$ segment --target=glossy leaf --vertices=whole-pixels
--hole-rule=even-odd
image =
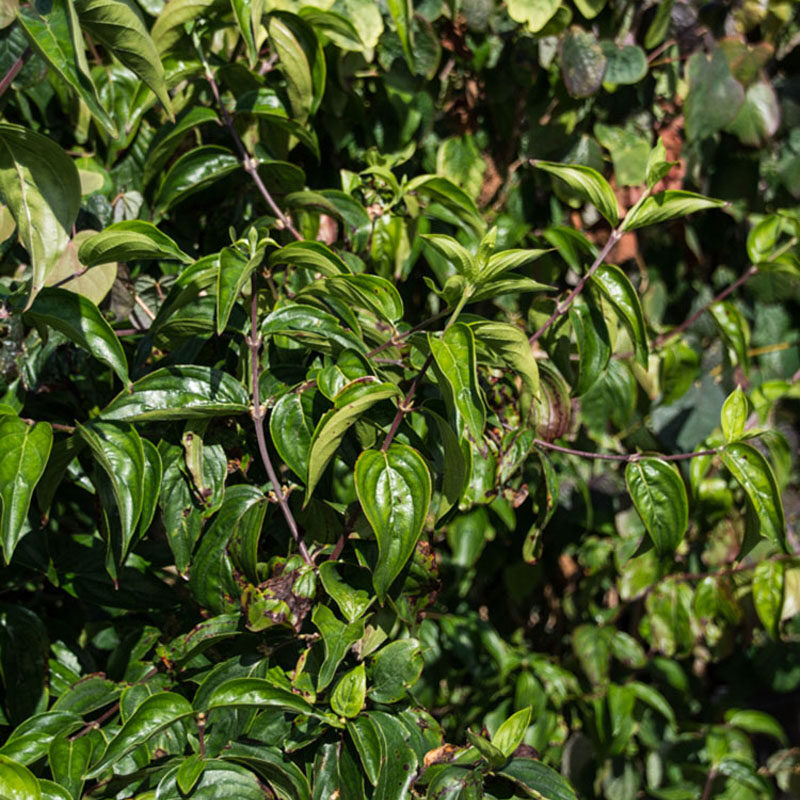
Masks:
[[[343,675],[333,689],[330,700],[333,711],[340,716],[351,718],[356,717],[363,707],[366,695],[366,674],[365,665],[362,663]]]
[[[102,417],[109,420],[142,421],[153,421],[179,419],[201,419],[209,417],[242,414],[248,411],[249,398],[243,386],[230,375],[211,368],[199,365],[160,368],[133,383],[129,390],[123,390],[102,412]]]
[[[360,505],[376,536],[379,550],[378,560],[373,575],[373,584],[380,600],[384,599],[391,585],[411,556],[424,524],[431,498],[431,477],[426,463],[413,448],[393,442],[386,452],[371,450],[363,451],[355,465],[355,485]]]
[[[160,210],[166,211],[176,204],[193,194],[207,188],[219,180],[240,168],[240,161],[227,148],[215,145],[206,145],[193,149],[179,158],[171,167],[162,181],[154,202]]]
[[[238,299],[241,292],[253,273],[261,264],[263,260],[263,251],[248,259],[233,247],[225,247],[220,253],[216,292],[217,298],[217,316],[216,329],[218,336],[223,333],[227,325],[233,308]]]
[[[203,710],[208,711],[218,708],[233,707],[275,707],[299,714],[313,714],[313,708],[299,696],[275,686],[265,679],[259,678],[236,678],[225,682],[212,692]]]
[[[688,526],[688,501],[683,480],[675,466],[655,458],[644,457],[629,463],[625,471],[626,484],[636,509],[643,522],[658,553],[669,555],[673,553],[680,543]]]
[[[191,257],[184,253],[170,237],[163,233],[151,223],[141,220],[124,220],[113,224],[83,241],[78,252],[79,261],[87,267],[91,267],[113,261],[156,260],[177,260],[187,264],[192,261]]]
[[[719,208],[726,204],[722,201],[709,198],[692,192],[681,190],[666,190],[647,197],[627,214],[622,225],[622,230],[629,231],[643,227],[662,223],[680,217],[711,208]]]
[[[641,366],[646,368],[648,361],[648,349],[646,329],[640,301],[635,289],[623,271],[618,267],[608,264],[601,264],[591,278],[593,284],[611,304],[626,327],[633,345],[636,359]]]
[[[18,18],[36,50],[54,71],[75,91],[94,117],[112,137],[117,137],[118,133],[115,125],[101,101],[91,75],[86,56],[78,16],[71,0],[40,0],[30,6],[20,8]]]
[[[261,331],[263,336],[284,335],[303,343],[311,349],[315,349],[325,352],[335,352],[342,349],[354,349],[359,352],[366,353],[366,347],[359,338],[345,329],[333,315],[310,305],[298,303],[286,303],[273,310],[263,321]]]
[[[40,291],[27,313],[30,319],[38,325],[45,325],[56,329],[77,345],[85,349],[101,362],[109,366],[117,375],[125,387],[130,383],[126,357],[118,338],[95,304],[85,296],[59,288],[47,287]]]
[[[412,73],[415,72],[415,61],[413,51],[413,43],[411,23],[411,18],[414,13],[409,0],[388,0],[387,5],[398,35],[407,64]]]
[[[406,797],[418,765],[418,760],[415,753],[407,743],[410,734],[398,719],[384,712],[375,711],[370,714],[370,719],[373,723],[378,734],[380,744],[381,762],[373,795],[373,800],[401,800]]]
[[[5,563],[9,562],[20,539],[26,531],[26,521],[34,489],[44,473],[52,445],[52,428],[44,421],[31,426],[16,416],[0,416],[0,451],[3,455],[0,461],[0,532]]]
[[[48,760],[53,779],[67,790],[74,800],[80,797],[82,788],[84,784],[84,776],[88,771],[95,746],[94,739],[90,736],[75,738],[62,734],[53,738],[49,745]]]
[[[409,638],[391,642],[380,649],[373,657],[371,675],[370,699],[375,702],[390,704],[402,700],[406,695],[408,690],[418,681],[422,671],[423,663],[420,643],[415,639]]]
[[[334,275],[306,287],[303,292],[317,294],[324,298],[328,294],[344,301],[350,305],[368,310],[389,323],[397,322],[403,316],[403,303],[397,289],[386,279],[376,275],[355,274],[357,275]]]
[[[469,325],[479,345],[483,345],[499,359],[500,363],[518,374],[531,397],[535,397],[539,390],[539,375],[536,361],[531,352],[531,348],[526,335],[521,329],[511,324],[499,322],[480,321]]]
[[[735,390],[727,397],[722,407],[721,422],[723,433],[727,442],[739,439],[743,435],[749,412],[749,403],[741,387],[737,386]]]
[[[582,395],[596,383],[609,361],[611,350],[609,333],[601,311],[596,305],[580,302],[570,306],[569,316],[575,335],[580,360],[578,378],[575,388],[577,394]]]
[[[785,521],[781,496],[773,471],[765,457],[756,448],[744,442],[734,442],[726,445],[721,452],[722,462],[742,488],[756,516],[759,533],[782,550],[786,550],[786,538]]]
[[[329,607],[322,605],[317,605],[312,615],[312,621],[320,632],[323,641],[325,656],[319,670],[317,681],[317,690],[322,691],[331,683],[338,667],[345,657],[349,649],[364,636],[364,621],[359,621],[347,624],[337,619]]]
[[[172,109],[161,60],[154,44],[140,17],[134,10],[121,0],[77,0],[76,7],[81,25],[96,39],[107,48],[126,66],[139,76],[152,90],[170,114]]]
[[[750,709],[728,709],[725,713],[725,720],[728,725],[755,734],[761,734],[773,737],[785,747],[789,745],[787,735],[776,719],[766,712]]]
[[[47,275],[52,270],[68,243],[69,234],[78,214],[81,194],[78,172],[70,158],[51,139],[20,126],[2,123],[0,127],[0,195],[17,224],[20,238],[31,260],[33,277],[29,304],[44,285]]]
[[[379,402],[398,396],[400,393],[396,385],[380,382],[373,378],[371,381],[357,380],[347,386],[336,396],[334,408],[324,414],[317,425],[311,439],[308,458],[308,474],[306,484],[306,505],[310,498],[324,471],[349,429],[367,409]]]
[[[784,562],[772,559],[768,559],[756,565],[753,575],[752,586],[753,603],[758,616],[765,628],[773,638],[777,639],[779,635],[782,612],[784,601],[785,571],[786,567]]]
[[[473,255],[454,238],[440,234],[428,234],[423,237],[426,244],[440,254],[455,270],[457,274],[462,275],[469,283],[476,283],[479,277],[478,266]]]
[[[593,168],[577,164],[562,164],[545,161],[535,160],[534,166],[550,173],[562,180],[583,199],[595,206],[598,210],[613,227],[619,223],[619,215],[616,197],[608,182]]]
[[[61,734],[71,733],[82,727],[83,721],[77,714],[63,711],[52,711],[34,715],[27,719],[14,729],[0,749],[0,754],[26,766],[37,761],[48,752],[48,748],[53,740]]]
[[[539,761],[527,758],[514,758],[497,773],[509,779],[533,796],[545,797],[549,800],[577,800],[577,796],[567,781],[559,775],[556,771]]]
[[[308,457],[314,428],[312,418],[312,410],[314,394],[312,391],[299,392],[291,391],[281,397],[272,409],[269,422],[272,441],[283,462],[303,481],[308,474]]]
[[[491,740],[493,745],[497,747],[505,756],[509,757],[517,749],[523,738],[530,722],[531,714],[530,706],[516,712],[503,722],[493,735]]]
[[[271,268],[283,264],[289,264],[307,269],[313,274],[318,272],[327,277],[351,273],[346,263],[335,253],[325,245],[319,242],[301,241],[303,242],[292,242],[270,253],[268,263]]]
[[[735,355],[739,365],[746,374],[749,370],[749,356],[750,328],[746,319],[735,305],[728,301],[716,303],[708,308],[723,340]]]
[[[440,336],[428,333],[428,342],[436,365],[442,377],[440,386],[450,407],[454,410],[460,432],[476,443],[482,442],[486,414],[483,400],[478,386],[474,337],[469,327],[462,323],[454,323]]]
[[[40,784],[37,778],[24,766],[0,754],[0,796],[8,800],[41,800],[42,796]]]
[[[102,774],[134,749],[165,729],[190,716],[194,713],[190,703],[183,696],[170,692],[158,692],[142,702],[109,743],[102,757],[95,765],[87,777],[92,778]]]

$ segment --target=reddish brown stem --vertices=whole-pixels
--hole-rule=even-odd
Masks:
[[[555,321],[567,311],[574,300],[581,292],[590,278],[603,262],[608,254],[618,242],[622,235],[620,231],[616,229],[611,232],[608,240],[590,267],[564,301],[560,302],[551,316],[529,339],[529,344],[534,344],[548,329]]]
[[[537,438],[533,443],[540,447],[562,453],[589,459],[625,462],[629,463],[638,461],[648,456],[639,453],[631,454],[614,454],[596,453],[574,449],[554,444]],[[653,456],[665,461],[681,461],[703,456],[717,455],[718,450],[703,450],[695,452]]]
[[[711,301],[703,306],[690,316],[682,323],[668,332],[660,335],[654,339],[652,344],[654,348],[658,348],[667,341],[682,333],[698,320],[710,307],[723,300],[740,287],[753,275],[758,272],[758,268],[753,264],[744,274],[714,297]]]
[[[28,58],[32,55],[32,51],[30,47],[27,47],[11,66],[0,82],[0,96],[2,96],[12,83],[21,70]]]
[[[298,232],[291,220],[279,207],[259,175],[257,161],[251,157],[240,137],[230,114],[224,104],[217,84],[213,75],[207,69],[206,78],[210,85],[216,101],[221,111],[224,122],[240,154],[245,171],[251,176],[263,198],[281,224],[299,241],[303,239],[302,235]]]
[[[265,414],[261,407],[259,383],[260,369],[259,355],[262,342],[258,326],[257,283],[257,279],[254,274],[251,279],[251,331],[247,341],[251,355],[253,409],[252,414],[260,456],[279,503],[282,512],[292,535],[305,562],[313,567],[313,561],[300,534],[298,527],[269,455],[264,428]]]
[[[398,408],[394,419],[381,448],[381,452],[385,453],[392,441],[404,417],[411,409],[411,403],[420,382],[433,360],[433,354],[430,353],[420,370],[414,378],[404,399],[398,404]]]

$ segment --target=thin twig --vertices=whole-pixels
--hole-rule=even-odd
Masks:
[[[712,768],[709,772],[707,778],[704,788],[701,800],[708,800],[711,796],[712,787],[715,779],[717,776],[717,772],[716,768]]]
[[[564,301],[560,302],[551,316],[528,340],[531,345],[535,343],[560,316],[564,314],[583,289],[585,285],[602,263],[608,254],[618,242],[622,235],[619,229],[614,229],[611,233],[608,240],[590,267]]]
[[[300,534],[296,521],[288,504],[287,497],[280,484],[268,452],[264,428],[265,413],[261,406],[259,385],[260,367],[259,355],[262,342],[258,326],[258,302],[257,279],[254,274],[251,279],[251,331],[247,341],[251,355],[253,409],[252,414],[261,459],[278,500],[279,505],[289,527],[291,533],[305,562],[313,566],[313,561]]]
[[[216,101],[222,113],[224,122],[229,131],[240,154],[245,171],[251,176],[265,201],[280,222],[298,241],[302,241],[303,237],[297,230],[289,217],[281,210],[264,184],[258,172],[258,162],[249,154],[236,129],[234,122],[222,100],[218,86],[212,73],[207,68],[206,77],[210,85]]]
[[[30,47],[27,47],[11,66],[0,82],[0,96],[2,96],[12,83],[24,65],[28,58],[32,55],[32,51]]]
[[[156,319],[156,315],[146,304],[143,300],[138,294],[134,294],[134,301],[151,321]]]
[[[625,454],[615,454],[597,453],[569,448],[551,443],[537,438],[533,440],[536,446],[566,454],[589,459],[613,461],[632,463],[650,456],[641,453]],[[652,456],[665,461],[678,461],[691,459],[703,456],[713,456],[719,452],[715,449],[709,449],[695,452]]]
[[[371,358],[384,350],[397,345],[413,334],[429,327],[434,322],[447,315],[448,311],[442,311],[420,323],[408,331],[394,336],[382,344],[369,351],[366,355],[367,358]]]
[[[652,343],[653,348],[657,348],[661,346],[667,341],[682,333],[701,317],[710,307],[723,300],[741,286],[759,270],[755,265],[751,265],[748,270],[735,281],[723,290],[710,301],[691,315],[682,323],[668,332],[660,335],[655,338]]]
[[[408,391],[405,397],[398,405],[398,409],[385,439],[381,448],[381,452],[385,453],[392,441],[404,417],[412,408],[411,403],[420,382],[433,360],[433,353],[429,354],[420,370],[414,378]]]

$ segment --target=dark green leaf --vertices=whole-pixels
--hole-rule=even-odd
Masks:
[[[369,696],[372,701],[387,704],[398,702],[404,698],[408,690],[418,681],[422,671],[423,663],[420,643],[415,639],[410,638],[391,642],[380,649],[373,658]]]
[[[784,600],[785,570],[785,563],[779,560],[769,559],[758,563],[753,574],[752,589],[753,603],[760,620],[766,629],[773,638],[777,639],[779,635],[781,616]]]
[[[497,773],[509,779],[526,792],[532,797],[548,798],[548,800],[577,800],[577,796],[567,781],[554,770],[539,761],[527,758],[514,758]]]
[[[215,145],[205,145],[193,149],[179,158],[168,171],[161,184],[154,202],[161,211],[166,211],[189,196],[206,188],[239,168],[241,163],[227,148]]]
[[[94,234],[82,243],[78,252],[79,261],[88,268],[114,261],[153,260],[177,260],[187,264],[192,261],[191,257],[185,254],[170,237],[163,233],[151,223],[141,220],[126,220],[110,225],[101,232]]]
[[[270,707],[280,708],[298,714],[313,714],[313,708],[299,696],[275,686],[266,679],[258,678],[235,678],[224,683],[214,690],[203,710],[208,711],[218,708],[233,707],[257,707],[261,708]]]
[[[364,621],[360,620],[352,623],[346,624],[337,619],[329,607],[322,605],[317,605],[312,615],[312,621],[321,633],[325,652],[324,660],[320,667],[317,679],[317,690],[322,691],[331,683],[338,667],[354,644],[364,636]]]
[[[412,554],[427,515],[431,497],[431,480],[427,465],[415,450],[405,445],[392,443],[386,452],[371,450],[363,452],[355,465],[355,484],[359,502],[377,538],[379,551],[378,561],[373,574],[373,584],[380,600],[384,599],[392,583]]]
[[[358,715],[363,707],[366,695],[366,672],[363,662],[348,672],[339,679],[331,694],[331,706],[333,711],[340,716],[352,718]]]

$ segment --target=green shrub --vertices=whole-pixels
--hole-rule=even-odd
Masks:
[[[800,548],[796,534],[800,192],[798,22],[792,3],[632,3],[625,0],[387,1],[138,0],[4,0],[0,16],[0,332],[0,573],[0,798],[375,800],[770,798],[800,792],[797,703],[800,680]]]

